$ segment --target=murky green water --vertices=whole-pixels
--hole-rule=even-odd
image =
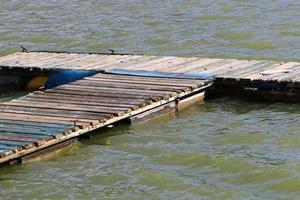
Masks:
[[[157,199],[298,199],[300,192],[300,106],[295,104],[286,104],[256,103],[224,98],[207,102],[203,105],[194,106],[172,118],[131,127],[124,125],[103,132],[116,135],[108,138],[97,134],[90,140],[82,140],[70,148],[47,159],[9,168],[2,168],[0,175],[0,199]],[[203,0],[175,1],[28,1],[0,1],[0,50],[2,55],[17,50],[19,44],[34,50],[43,49],[81,51],[107,51],[110,47],[120,52],[130,52],[157,55],[178,55],[208,57],[257,58],[280,60],[299,60],[300,50],[300,3],[295,0],[266,0],[246,1],[242,0],[208,1]],[[1,101],[15,95],[7,93],[1,96]]]

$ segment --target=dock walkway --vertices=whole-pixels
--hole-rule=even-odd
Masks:
[[[260,94],[283,101],[289,100],[299,102],[300,96],[300,62],[283,62],[252,60],[221,59],[203,58],[166,57],[135,55],[117,55],[90,53],[43,52],[19,52],[0,58],[0,75],[24,74],[37,75],[49,75],[53,72],[64,70],[91,70],[95,75],[50,89],[32,94],[0,104],[0,163],[16,161],[21,162],[37,152],[60,145],[88,132],[114,123],[124,119],[139,120],[151,115],[171,111],[178,111],[202,98],[205,90],[214,84],[213,91],[216,93],[237,91],[250,92],[251,97]]]
[[[194,74],[209,73],[214,75],[214,77],[220,80],[257,82],[284,83],[290,84],[293,87],[300,87],[300,62],[282,62],[258,60],[215,59],[207,58],[189,58],[168,56],[164,57],[137,55],[116,55],[100,54],[52,52],[19,52],[4,57],[0,57],[0,67],[2,70],[13,69],[22,69],[43,71],[63,69],[82,70],[91,70],[99,72],[107,70],[118,69],[133,71],[142,71],[170,73],[183,73]]]
[[[0,163],[11,161],[23,162],[29,156],[34,153],[69,140],[88,132],[111,124],[124,119],[133,117],[155,109],[165,105],[167,106],[174,102],[175,107],[170,109],[176,109],[176,106],[187,97],[191,95],[197,95],[212,84],[210,80],[162,78],[105,74],[99,73],[98,74],[67,84],[59,86],[55,88],[33,93],[20,98],[6,102],[0,103]]]

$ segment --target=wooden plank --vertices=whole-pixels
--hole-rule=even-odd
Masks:
[[[167,69],[171,69],[176,66],[178,65],[190,63],[192,61],[197,60],[194,58],[190,58],[178,57],[174,57],[174,58],[165,62],[160,63],[147,66],[141,67],[139,67],[139,70],[159,71],[162,71]]]
[[[3,141],[8,141],[21,142],[28,143],[28,146],[30,146],[30,143],[34,144],[35,146],[39,146],[45,143],[45,142],[50,140],[54,138],[51,135],[50,137],[46,135],[42,136],[38,135],[35,136],[35,138],[29,137],[28,135],[24,135],[9,133],[0,132],[0,140]]]
[[[102,55],[101,57],[99,56],[87,62],[87,61],[83,63],[79,66],[76,68],[80,69],[84,69],[84,70],[88,69],[92,69],[95,64],[100,70],[99,64],[100,65],[113,62],[119,61],[123,56],[116,56],[116,57],[109,55]]]
[[[275,74],[270,76],[269,79],[271,79],[281,81],[287,81],[292,82],[292,80],[298,77],[299,77],[300,69],[300,63],[297,64],[299,65],[295,65],[287,69],[281,69],[282,72],[280,74],[280,72],[276,74],[275,72]]]
[[[91,61],[89,60],[94,60],[98,58],[99,59],[107,57],[104,55],[101,56],[97,55],[80,55],[79,57],[75,58],[70,57],[66,59],[62,60],[57,60],[56,62],[48,63],[45,66],[45,67],[50,68],[56,68],[73,69],[79,69],[81,64],[84,63]]]
[[[1,64],[12,60],[18,59],[24,54],[21,52],[18,52],[4,56],[1,56],[0,58],[0,62]]]
[[[102,97],[88,96],[82,95],[78,96],[78,95],[67,94],[57,93],[39,93],[32,95],[28,95],[20,99],[46,99],[44,100],[50,99],[48,100],[53,99],[53,100],[58,99],[69,101],[76,101],[80,102],[83,101],[88,102],[101,103],[105,104],[108,103],[114,105],[119,105],[125,104],[123,105],[138,106],[144,106],[152,102],[142,99],[132,99],[122,98]]]
[[[253,72],[254,74],[256,70],[260,70],[264,68],[273,67],[277,67],[275,66],[281,65],[275,62],[262,62],[264,63],[259,63],[252,65],[249,66],[242,69],[236,70],[229,74],[227,73],[223,76],[227,77],[225,76],[232,77],[236,77],[237,79],[242,78],[247,79],[244,77],[246,77],[252,74]]]
[[[98,113],[102,114],[103,113],[113,114],[114,115],[119,116],[130,111],[130,109],[110,108],[108,108],[104,106],[83,106],[68,104],[50,103],[51,102],[47,103],[41,102],[40,103],[36,102],[32,102],[28,101],[29,102],[23,101],[11,101],[9,102],[5,102],[1,105],[14,106],[24,107],[39,108],[52,109],[54,108],[58,110],[75,111],[84,111]]]
[[[179,83],[192,84],[203,85],[205,82],[205,80],[188,79],[180,78],[181,79],[175,78],[159,78],[155,77],[137,76],[123,75],[109,74],[105,74],[100,73],[88,78],[99,78],[103,79],[122,80],[127,80],[138,81],[136,80],[143,81],[161,82],[164,83]],[[86,79],[88,79],[87,77]]]
[[[0,149],[7,151],[11,150],[16,151],[22,149],[22,147],[18,148],[17,146],[9,146],[11,145],[0,144]]]
[[[117,96],[120,92],[121,94],[136,95],[146,95],[150,96],[154,95],[164,97],[162,98],[167,98],[172,97],[178,95],[176,94],[178,93],[174,92],[154,91],[154,90],[151,91],[147,90],[136,89],[116,88],[94,87],[96,86],[85,86],[67,85],[62,85],[64,86],[59,86],[58,89],[63,89],[80,91],[99,92],[104,93],[117,94]]]
[[[48,109],[42,108],[35,108],[28,106],[30,107],[21,106],[23,107],[17,106],[13,106],[15,107],[10,106],[2,105],[0,107],[0,111],[3,112],[11,113],[32,114],[32,115],[37,114],[43,116],[51,116],[56,117],[71,118],[74,120],[78,119],[91,120],[105,121],[108,117],[108,119],[112,117],[112,114],[102,113],[96,112],[98,113],[93,112],[81,111],[66,110],[52,109],[46,108]]]
[[[24,145],[24,147],[29,144],[30,144],[30,143],[22,141],[18,141],[6,140],[1,140],[0,138],[0,144],[3,145],[3,144],[11,146],[18,146],[23,147]]]
[[[256,68],[252,68],[252,71],[246,74],[239,75],[246,79],[248,79],[253,80],[254,78],[255,77],[259,75],[259,74],[262,70],[266,70],[270,69],[275,68],[278,66],[282,65],[282,63],[276,62],[272,65],[263,65],[263,63],[260,67],[258,63]]]
[[[17,124],[1,123],[0,129],[1,128],[14,128],[21,129],[38,130],[46,130],[59,131],[68,129],[72,129],[75,127],[73,126],[58,126],[54,127],[50,126],[46,127],[48,126],[33,126],[29,123],[19,124]]]
[[[232,62],[226,63],[222,64],[224,65],[218,65],[220,66],[213,67],[209,70],[208,71],[204,70],[200,71],[196,71],[199,73],[208,72],[214,73],[218,76],[224,72],[231,72],[237,69],[240,69],[244,67],[244,66],[248,66],[252,64],[251,61],[239,60],[237,60]]]
[[[27,62],[31,61],[35,59],[39,59],[44,57],[45,56],[49,54],[41,53],[31,53],[17,52],[17,53],[10,55],[12,56],[7,56],[1,57],[0,64],[0,65],[5,66],[17,66],[21,63],[19,62]]]
[[[11,100],[13,101],[8,102],[4,102],[3,105],[8,105],[9,103],[13,104],[17,104],[15,105],[16,107],[19,103],[21,107],[23,103],[24,105],[31,104],[31,102],[35,105],[42,105],[46,108],[51,109],[56,109],[60,110],[60,105],[65,106],[65,108],[66,108],[70,107],[70,109],[72,109],[71,107],[77,107],[79,109],[82,107],[86,108],[90,108],[90,109],[86,109],[86,111],[94,112],[98,109],[102,111],[107,111],[108,113],[112,111],[116,111],[117,112],[122,111],[126,112],[131,110],[131,108],[125,107],[107,106],[96,105],[92,105],[92,102],[89,106],[88,104],[68,103],[67,102],[61,103],[58,100],[58,103],[48,101],[35,101],[27,100],[23,98],[24,99]],[[50,107],[52,106],[58,106],[56,107]],[[93,107],[94,109],[93,111],[92,109]],[[83,111],[85,110],[81,110],[79,111]],[[79,105],[84,105],[82,106]],[[64,109],[67,110],[69,109]]]
[[[159,96],[140,95],[121,94],[110,93],[94,92],[85,91],[79,90],[69,90],[56,88],[55,90],[47,90],[47,93],[65,94],[78,95],[80,92],[80,94],[85,96],[100,97],[107,97],[125,99],[141,99],[155,101],[155,102],[160,100],[163,98]]]
[[[168,91],[172,91],[176,90],[183,91],[190,90],[197,87],[197,85],[193,84],[183,84],[177,83],[180,85],[179,86],[175,84],[170,83],[169,85],[161,83],[154,83],[149,81],[149,83],[145,82],[137,81],[125,81],[120,80],[121,82],[118,80],[113,81],[115,80],[102,79],[101,82],[98,78],[98,80],[92,79],[88,80],[87,79],[80,81],[71,83],[70,85],[86,85],[90,84],[92,86],[97,85],[101,85],[105,87],[109,87],[126,88],[124,87],[133,88],[145,88],[149,90]]]
[[[127,67],[126,69],[129,70],[142,70],[140,69],[148,67],[161,64],[169,61],[174,59],[175,58],[177,57],[159,57],[154,60],[148,61],[147,61],[143,63],[133,64],[132,65]]]
[[[177,73],[190,73],[194,70],[200,68],[202,68],[206,66],[213,65],[215,63],[222,62],[222,59],[215,59],[206,58],[198,60],[191,62],[188,66],[184,66],[176,68],[176,67],[171,69],[170,72]]]
[[[114,60],[113,58],[112,60],[110,56],[110,60],[108,60],[105,62],[98,60],[97,61],[99,62],[95,62],[91,64],[85,65],[84,64],[83,68],[93,70],[97,70],[106,68],[110,68],[112,66],[123,63],[130,60],[140,58],[143,56],[135,56],[129,55],[125,56],[123,55],[119,57],[118,58],[114,56],[113,55]]]
[[[235,63],[236,61],[237,63],[237,60],[229,59],[219,59],[219,61],[202,66],[200,66],[192,70],[189,71],[192,73],[210,73],[215,72],[215,69],[219,69],[223,67],[224,66]]]
[[[73,120],[75,119],[68,118],[54,117],[38,115],[21,114],[11,113],[7,113],[3,112],[1,113],[0,114],[0,119],[5,120],[16,120],[34,122],[39,122],[52,123],[59,124],[74,125],[74,122],[76,122],[75,126],[88,126],[92,124],[98,124],[99,122],[96,123],[96,121],[88,120],[90,121],[83,121],[79,119]]]
[[[0,132],[5,133],[10,133],[22,135],[28,135],[32,136],[33,135],[52,136],[54,137],[59,134],[63,132],[64,131],[50,130],[41,130],[25,129],[24,128],[22,129],[9,127],[0,127]]]
[[[42,102],[59,103],[63,104],[65,103],[75,105],[79,105],[98,106],[104,106],[108,108],[112,107],[113,108],[122,108],[135,110],[139,108],[140,107],[138,103],[132,104],[124,104],[108,102],[107,103],[91,101],[88,98],[87,101],[83,101],[79,99],[78,100],[62,98],[58,99],[59,98],[44,98],[33,96],[35,97],[26,96],[28,97],[22,98],[22,100],[34,102]]]
[[[0,126],[11,125],[21,126],[32,127],[37,127],[56,128],[60,128],[67,129],[75,127],[72,125],[59,124],[51,123],[30,122],[26,121],[10,120],[2,120],[4,119],[0,120]]]
[[[125,80],[106,78],[108,79],[97,77],[88,77],[84,78],[85,81],[96,82],[100,82],[104,84],[109,83],[130,84],[134,84],[151,86],[168,87],[180,88],[185,87],[194,89],[198,87],[198,85],[196,84],[181,83],[180,81],[177,81],[177,83],[164,82],[158,81],[160,82],[156,82],[149,80]]]
[[[152,62],[154,60],[159,58],[160,57],[152,56],[141,56],[137,58],[133,58],[124,60],[123,59],[119,61],[114,63],[102,64],[101,65],[102,68],[113,69],[117,68],[118,69],[126,69],[131,66],[141,64],[147,62]],[[91,69],[94,69],[98,66],[95,66],[95,67]]]
[[[172,73],[172,71],[173,71],[184,68],[185,67],[189,66],[193,63],[197,61],[200,62],[198,61],[203,60],[205,59],[190,57],[192,58],[185,58],[187,59],[183,62],[177,63],[173,63],[170,67],[166,67],[154,70],[154,71],[158,71],[156,70],[163,72]]]
[[[289,62],[291,63],[287,63],[279,65],[274,67],[270,67],[260,70],[255,74],[247,76],[249,79],[254,80],[263,80],[268,78],[273,79],[270,77],[274,76],[274,74],[272,75],[264,75],[263,73],[264,71],[275,70],[284,69],[288,69],[297,65],[297,63],[293,62]]]
[[[102,59],[96,59],[95,62],[88,63],[82,66],[82,69],[98,70],[103,68],[104,65],[114,63],[126,58],[129,59],[129,56],[119,55],[106,55],[106,57]]]
[[[49,64],[51,62],[57,62],[58,59],[62,60],[68,58],[72,57],[71,56],[66,54],[48,54],[47,56],[43,56],[40,58],[35,58],[27,61],[23,60],[17,65],[22,67],[39,68],[43,68],[43,65]],[[72,56],[74,57],[79,56],[73,54]]]
[[[165,86],[146,84],[140,83],[138,84],[130,82],[129,83],[109,82],[101,81],[86,80],[82,81],[79,81],[71,83],[69,85],[88,86],[93,86],[109,88],[108,87],[114,88],[118,88],[137,89],[148,90],[165,91],[174,92],[179,91],[187,91],[191,90],[191,87],[175,86]]]

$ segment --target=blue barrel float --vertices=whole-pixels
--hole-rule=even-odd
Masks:
[[[79,80],[85,77],[91,76],[95,74],[95,72],[90,70],[81,70],[83,71],[75,70],[58,70],[60,71],[51,72],[48,77],[48,79],[45,84],[45,89],[48,89],[56,87],[60,85],[67,84],[74,81]]]
[[[80,70],[82,71],[76,70],[57,70],[59,71],[54,71],[49,74],[47,78],[47,76],[37,76],[30,80],[27,84],[27,89],[29,90],[33,90],[41,88],[50,89],[56,87],[60,85],[67,84],[74,81],[79,80],[85,77],[94,75],[95,73],[94,71],[88,70]]]

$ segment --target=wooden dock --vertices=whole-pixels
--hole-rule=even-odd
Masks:
[[[139,55],[114,55],[106,54],[50,52],[19,52],[4,57],[0,57],[0,66],[2,70],[21,69],[35,71],[41,71],[65,69],[80,70],[93,70],[99,72],[114,69],[119,69],[133,71],[151,71],[167,73],[183,73],[194,74],[209,73],[213,74],[215,78],[225,80],[232,80],[256,82],[270,82],[287,83],[299,86],[300,82],[300,62],[282,62],[258,60],[215,59],[207,58],[198,58],[170,57],[149,56]]]
[[[0,76],[13,75],[48,75],[62,70],[91,71],[96,75],[91,76],[50,89],[30,94],[23,97],[6,102],[0,103],[0,163],[11,162],[22,162],[44,150],[62,146],[74,138],[91,131],[114,123],[126,119],[133,123],[145,119],[162,114],[179,111],[196,102],[203,100],[203,94],[209,87],[215,94],[222,93],[228,94],[233,92],[244,93],[251,96],[260,95],[269,98],[283,101],[290,100],[300,102],[300,62],[283,62],[252,60],[220,59],[204,58],[164,57],[139,55],[88,53],[48,52],[19,52],[0,58]]]
[[[45,149],[61,145],[63,143],[88,132],[114,123],[124,119],[136,120],[142,118],[155,112],[159,113],[163,108],[169,112],[174,112],[183,108],[200,97],[200,102],[203,98],[203,91],[213,83],[209,80],[183,79],[166,78],[144,77],[141,76],[137,77],[122,75],[115,75],[98,73],[96,75],[51,89],[30,94],[23,97],[6,102],[0,103],[0,163],[7,163],[22,162],[37,153]]]

